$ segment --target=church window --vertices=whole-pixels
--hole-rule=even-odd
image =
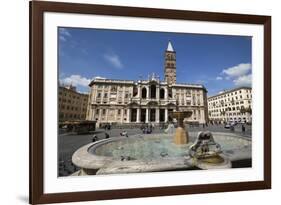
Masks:
[[[161,88],[160,91],[160,99],[164,99],[165,97],[165,92],[164,88]]]
[[[147,91],[145,87],[143,88],[142,89],[142,98],[146,98],[147,96]]]
[[[117,90],[117,86],[112,86],[111,89],[112,92],[116,92]]]
[[[152,98],[156,98],[156,86],[155,85],[151,85],[150,88],[150,97]]]
[[[135,97],[138,93],[138,89],[135,85],[133,88],[133,96]]]
[[[168,95],[171,99],[172,97],[172,88],[169,88],[168,91]]]

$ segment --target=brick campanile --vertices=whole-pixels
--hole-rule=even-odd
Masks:
[[[169,84],[175,84],[176,82],[176,53],[173,48],[171,43],[169,40],[168,45],[168,46],[165,52],[165,67],[165,81]]]

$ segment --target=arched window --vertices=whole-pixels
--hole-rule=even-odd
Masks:
[[[137,96],[138,92],[138,89],[135,85],[133,88],[133,97]]]
[[[164,99],[165,97],[165,92],[164,88],[161,88],[160,91],[160,99]]]
[[[172,88],[169,88],[168,91],[168,95],[171,99],[172,97]]]
[[[150,88],[150,97],[152,98],[156,98],[156,86],[155,85],[151,85]]]
[[[147,91],[145,87],[143,88],[142,89],[142,98],[146,98],[147,96]]]

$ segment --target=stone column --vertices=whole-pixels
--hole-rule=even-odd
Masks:
[[[104,87],[101,92],[101,97],[100,100],[101,98],[101,103],[103,103],[104,93]]]
[[[140,121],[140,117],[141,111],[140,113],[140,108],[137,108],[137,113],[136,122],[139,123]]]
[[[124,117],[124,108],[122,108],[121,111],[121,123],[123,123]]]
[[[147,99],[150,99],[151,97],[151,91],[150,93],[151,89],[150,91],[150,86],[146,86],[147,92]]]
[[[98,121],[101,121],[102,110],[104,109],[99,109],[99,112]]]
[[[91,105],[91,110],[92,112],[90,118],[90,120],[95,120],[95,110],[94,107],[93,109]]]
[[[146,118],[145,122],[148,123],[149,121],[149,108],[146,108]]]
[[[108,119],[108,113],[109,109],[106,109],[106,113],[105,120],[107,123]]]
[[[137,94],[138,98],[141,98],[141,87],[142,86],[138,85],[138,96]]]
[[[126,103],[125,102],[125,86],[123,86],[122,97],[122,104]]]
[[[118,115],[118,110],[120,109],[115,109],[115,117],[114,115],[115,121],[117,121]]]
[[[168,97],[168,90],[169,89],[165,88],[165,95],[164,97],[167,101]]]
[[[159,116],[160,112],[159,111],[159,107],[156,108],[156,111],[155,115],[156,113],[156,118],[155,119],[156,123],[159,123]]]
[[[127,122],[129,123],[130,122],[131,110],[129,107],[127,110]]]
[[[166,107],[165,112],[165,122],[168,122],[168,109]]]
[[[160,98],[160,88],[158,84],[156,87],[156,99],[159,100]]]

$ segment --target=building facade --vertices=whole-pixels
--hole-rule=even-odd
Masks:
[[[169,42],[167,50],[165,52],[165,58],[164,73],[165,79],[164,81],[160,81],[159,77],[154,74],[150,75],[147,80],[140,80],[136,81],[130,80],[119,80],[95,78],[90,84],[91,89],[89,97],[89,105],[87,113],[87,120],[95,120],[99,123],[118,123],[122,124],[127,123],[165,123],[172,120],[170,113],[176,110],[191,110],[193,113],[191,117],[186,120],[201,123],[206,123],[208,117],[207,106],[207,91],[203,85],[180,83],[176,83],[176,53],[173,49],[172,44]]]
[[[208,98],[208,104],[209,118],[211,121],[220,122],[251,122],[252,120],[252,89],[249,87],[241,87],[222,92],[214,96]]]
[[[75,87],[71,85],[69,86],[59,86],[58,107],[59,105],[59,121],[61,122],[65,121],[80,120],[85,120],[86,118],[87,108],[89,95],[77,92]]]

